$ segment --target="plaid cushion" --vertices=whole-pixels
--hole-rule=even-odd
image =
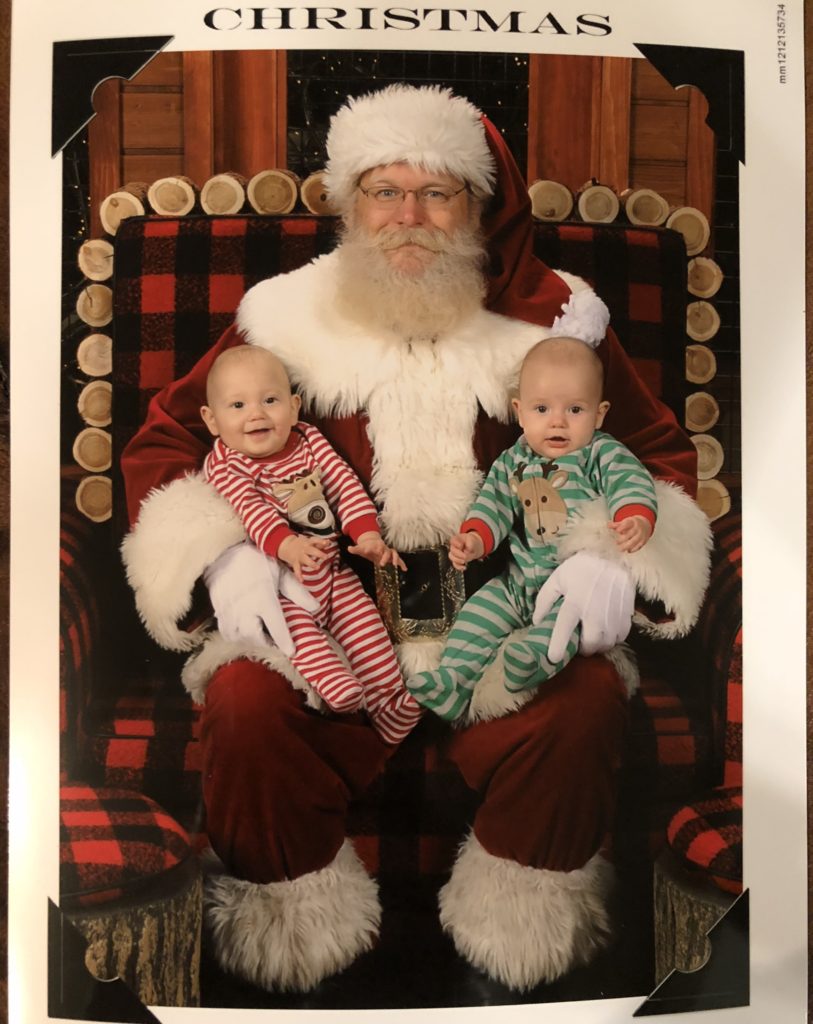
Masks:
[[[68,784],[61,787],[60,834],[60,893],[62,906],[108,902],[143,886],[182,862],[191,852],[189,840],[184,830],[160,807],[150,799],[122,789],[95,789],[89,786]]]
[[[711,791],[709,795],[681,808],[670,821],[667,832],[669,845],[681,864],[691,872],[700,872],[717,886],[729,892],[738,893],[742,891],[742,789],[738,787],[721,787]]]

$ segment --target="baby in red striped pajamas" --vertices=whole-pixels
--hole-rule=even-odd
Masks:
[[[207,405],[200,408],[203,419],[216,441],[204,464],[205,477],[237,511],[252,542],[267,554],[287,564],[319,604],[312,614],[281,596],[284,615],[296,649],[290,661],[333,711],[345,713],[365,707],[381,737],[388,743],[400,743],[420,718],[421,708],[405,687],[393,648],[377,610],[353,571],[340,562],[337,538],[340,530],[355,542],[347,550],[380,565],[391,564],[406,569],[397,551],[386,544],[379,531],[376,510],[358,478],[315,427],[299,421],[300,398],[293,393],[283,364],[267,350],[243,344],[223,352],[214,362],[207,379]],[[349,671],[327,639],[326,632],[341,646],[350,665]]]

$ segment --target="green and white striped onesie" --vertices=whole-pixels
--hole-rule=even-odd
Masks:
[[[587,446],[552,460],[536,454],[522,437],[495,460],[460,532],[476,531],[484,541],[486,555],[508,536],[510,554],[506,570],[475,593],[461,610],[448,637],[438,669],[417,674],[406,683],[418,701],[449,721],[458,718],[468,706],[473,688],[507,636],[514,631],[530,625],[538,592],[559,562],[557,544],[569,518],[583,504],[603,494],[613,521],[637,514],[646,516],[654,524],[658,509],[652,476],[626,447],[606,433],[597,431]],[[569,639],[564,659],[554,665],[546,657],[561,598],[544,620],[529,629],[524,638],[507,643],[504,652],[505,685],[511,692],[535,687],[562,669],[578,650],[578,627]]]

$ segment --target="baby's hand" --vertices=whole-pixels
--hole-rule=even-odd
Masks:
[[[616,533],[616,541],[620,550],[627,553],[632,553],[641,549],[647,542],[652,534],[652,526],[644,516],[634,515],[617,522],[609,522],[608,527]]]
[[[277,550],[278,557],[290,566],[298,580],[303,581],[303,569],[313,568],[330,557],[329,550],[331,543],[327,540],[305,535],[292,535],[284,539]]]
[[[391,564],[406,572],[407,568],[396,549],[389,547],[384,541],[380,534],[374,531],[368,531],[360,536],[355,545],[348,546],[348,552],[365,558],[379,566]]]
[[[459,571],[463,571],[468,562],[482,558],[485,550],[482,538],[474,530],[463,534],[459,533],[452,536],[449,546],[449,557],[453,567]]]

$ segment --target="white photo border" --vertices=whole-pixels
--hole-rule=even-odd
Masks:
[[[745,52],[746,157],[740,173],[744,609],[745,877],[751,904],[751,1006],[718,1011],[723,1020],[780,1024],[806,1019],[807,912],[805,574],[805,255],[804,14],[801,0],[770,4],[762,0],[684,0],[680,5],[608,0],[601,6],[613,27],[609,35],[444,34],[424,24],[412,31],[285,32],[208,29],[203,18],[214,2],[146,0],[131,5],[25,0],[12,11],[10,172],[11,204],[11,576],[9,818],[9,1019],[25,1023],[47,1019],[47,898],[58,899],[58,551],[60,392],[61,159],[50,158],[52,43],[77,39],[173,35],[167,50],[354,48],[566,53],[637,57],[636,43],[731,48]],[[152,1009],[159,1021],[305,1022],[415,1019],[446,1022],[461,1012],[483,1021],[537,1021],[540,1007],[524,1005],[411,1011],[307,1011]],[[544,1005],[545,1020],[604,1024],[630,1020],[640,998]],[[505,0],[484,1],[475,7],[488,9],[496,21],[520,6]],[[562,23],[573,23],[574,4],[550,4]],[[663,1022],[684,1020],[684,1015],[663,1015]]]

